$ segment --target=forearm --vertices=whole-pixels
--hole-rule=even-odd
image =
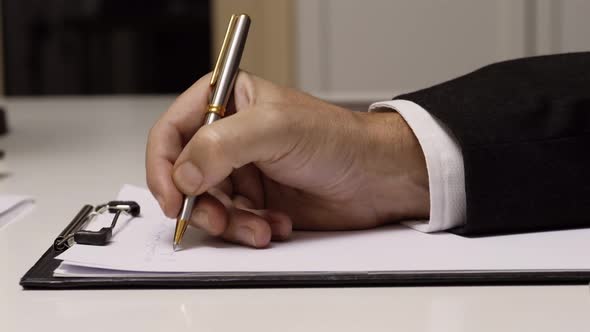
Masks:
[[[466,198],[466,224],[460,231],[466,234],[478,234],[527,231],[588,225],[590,209],[590,154],[585,153],[590,144],[590,53],[524,59],[495,64],[459,78],[421,91],[396,97],[416,102],[448,127],[460,145],[464,161]]]

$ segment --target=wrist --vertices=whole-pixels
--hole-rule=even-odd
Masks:
[[[428,176],[424,154],[416,137],[403,118],[396,112],[374,112],[370,113],[361,113],[365,124],[369,146],[367,150],[371,155],[364,159],[368,161],[365,166],[373,184],[375,210],[378,214],[378,218],[384,222],[396,221],[408,219],[426,219],[429,215],[429,187]]]

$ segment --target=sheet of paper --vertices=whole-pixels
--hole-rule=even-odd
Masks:
[[[289,241],[273,243],[267,249],[253,249],[227,243],[208,236],[193,228],[187,230],[181,251],[175,252],[171,249],[175,221],[164,217],[155,200],[146,189],[125,185],[117,198],[136,201],[141,205],[142,217],[128,220],[122,218],[114,232],[113,241],[107,246],[75,245],[57,257],[64,260],[64,265],[56,274],[73,272],[93,274],[92,269],[86,270],[76,267],[87,267],[105,269],[101,274],[106,275],[127,271],[148,272],[200,273],[213,272],[274,272],[419,271],[480,270],[590,270],[590,261],[587,254],[590,250],[590,229],[584,229],[474,238],[467,238],[448,233],[425,234],[400,225],[395,225],[362,231],[336,232],[295,232]],[[108,223],[107,218],[97,222]]]
[[[29,197],[20,195],[0,195],[0,229],[5,226],[19,219],[31,210],[33,206],[33,199]]]

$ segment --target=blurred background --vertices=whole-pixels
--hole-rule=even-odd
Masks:
[[[407,0],[57,0],[2,0],[1,13],[2,26],[0,90],[7,96],[142,94],[176,94],[187,88],[194,80],[211,70],[231,13],[247,12],[253,20],[242,68],[278,83],[299,88],[331,101],[361,103],[390,98],[399,93],[424,87],[449,79],[495,61],[525,56],[573,51],[590,50],[590,0],[501,0],[489,1],[455,0],[420,1]]]

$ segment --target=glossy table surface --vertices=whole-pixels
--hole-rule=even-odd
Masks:
[[[327,331],[507,331],[590,331],[590,293],[588,285],[566,286],[418,287],[255,289],[112,290],[31,291],[22,289],[18,283],[20,278],[47,248],[55,237],[83,203],[98,203],[113,197],[124,182],[145,186],[144,153],[146,136],[152,124],[171,102],[173,97],[94,97],[85,98],[11,99],[4,103],[8,115],[11,133],[0,138],[0,149],[6,151],[6,165],[10,175],[0,179],[0,193],[31,194],[36,200],[35,209],[19,221],[0,229],[0,331],[61,331],[79,328],[84,331],[136,330],[141,331],[258,331],[263,330],[296,331],[318,330]]]

